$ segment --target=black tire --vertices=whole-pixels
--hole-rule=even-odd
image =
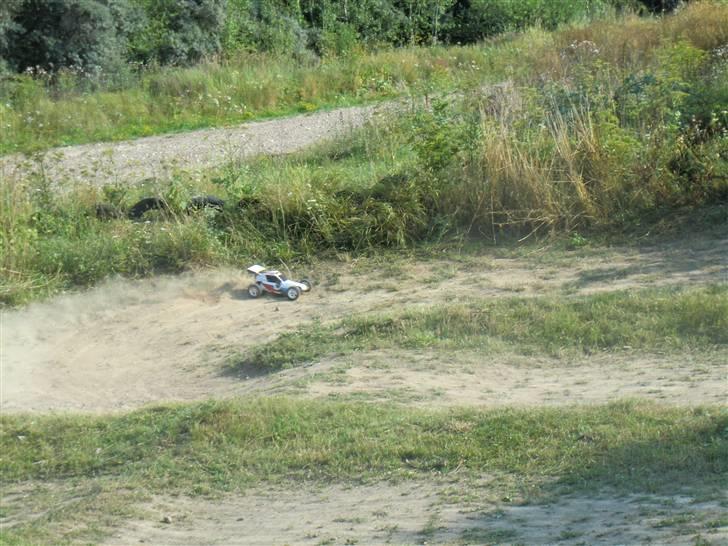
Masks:
[[[169,205],[163,198],[149,197],[148,198],[144,198],[139,201],[129,210],[128,217],[131,219],[140,219],[147,211],[156,210],[169,211]]]
[[[306,286],[306,290],[309,291],[311,290],[312,286],[311,282],[307,279],[303,279],[299,281],[299,282],[305,286]]]
[[[300,295],[300,290],[299,288],[294,286],[295,287],[291,287],[286,290],[286,295],[289,300],[293,301],[297,300]]]
[[[191,198],[185,210],[188,213],[192,213],[199,210],[207,208],[213,209],[217,211],[222,211],[225,204],[224,200],[211,195],[205,196],[198,196]]]
[[[251,298],[257,298],[262,295],[262,291],[260,287],[256,284],[250,284],[248,288],[248,293]]]
[[[255,209],[259,208],[261,204],[260,200],[254,197],[244,197],[238,201],[237,206],[239,209],[244,210],[251,209]]]

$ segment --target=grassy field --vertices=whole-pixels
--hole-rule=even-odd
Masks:
[[[4,129],[0,134],[0,153],[29,152],[61,145],[113,140],[236,123],[247,120],[396,97],[465,90],[504,80],[529,85],[544,77],[557,80],[569,74],[571,63],[585,64],[597,56],[613,68],[634,69],[650,62],[665,44],[683,41],[706,52],[723,44],[726,38],[726,9],[718,2],[703,2],[665,20],[633,17],[625,21],[604,20],[551,33],[533,30],[520,35],[494,39],[490,44],[462,47],[407,48],[373,53],[354,52],[342,58],[332,57],[308,65],[291,58],[260,54],[243,54],[223,62],[211,62],[190,68],[167,68],[130,77],[120,90],[84,91],[83,79],[70,72],[62,73],[52,88],[47,85],[50,75],[21,75],[4,79],[0,85],[0,115]]]
[[[170,488],[192,492],[206,486],[214,490],[233,490],[261,480],[300,479],[369,479],[388,475],[405,477],[412,472],[448,472],[460,466],[476,472],[499,471],[521,475],[528,480],[555,478],[577,487],[597,488],[607,485],[637,492],[681,485],[706,485],[726,472],[726,413],[717,408],[678,409],[670,410],[646,404],[626,402],[595,408],[567,408],[559,410],[460,410],[431,412],[365,404],[344,404],[276,399],[213,403],[155,408],[119,417],[3,417],[3,480],[7,483],[37,479],[50,480],[116,476],[159,490]],[[590,443],[579,438],[590,434]],[[723,481],[713,483],[717,491]]]
[[[724,538],[728,456],[728,417],[719,386],[728,339],[728,291],[720,249],[725,246],[728,121],[725,110],[728,7],[724,2],[696,2],[666,17],[595,21],[548,32],[536,28],[476,46],[385,51],[298,68],[291,60],[261,56],[150,73],[119,92],[49,93],[41,82],[23,75],[2,90],[0,153],[37,150],[64,143],[111,140],[407,95],[429,95],[428,106],[364,128],[345,139],[287,157],[224,165],[195,179],[181,174],[134,188],[118,186],[53,188],[46,178],[3,178],[0,188],[0,304],[14,306],[45,298],[39,305],[8,311],[15,353],[6,355],[23,396],[27,377],[36,397],[46,387],[57,407],[87,412],[44,414],[34,408],[0,415],[0,542],[9,544],[99,542],[118,530],[122,540],[136,536],[122,526],[147,519],[153,532],[186,532],[149,512],[145,505],[190,503],[205,516],[212,503],[271,488],[289,499],[308,488],[342,487],[355,500],[371,484],[438,484],[437,503],[455,506],[459,517],[487,520],[488,526],[458,526],[451,541],[435,511],[405,541],[468,544],[518,540],[534,519],[515,515],[510,528],[490,524],[512,509],[568,501],[585,505],[569,515],[576,521],[595,517],[589,501],[622,499],[628,506],[609,532],[625,522],[641,529],[643,541],[680,540],[704,544]],[[239,267],[254,261],[313,271],[317,288],[296,302],[246,298]],[[117,404],[84,407],[72,377],[81,370],[109,378]],[[204,278],[153,279],[148,285],[121,280],[56,301],[51,296],[96,285],[116,275],[134,278],[228,265],[236,270]],[[102,415],[107,408],[140,408],[154,388],[170,389],[183,379],[195,385],[170,399],[188,401]],[[122,213],[147,194],[164,198],[170,208],[133,221]],[[212,193],[227,200],[223,211],[185,212],[191,196]],[[570,544],[600,538],[564,525],[553,540]],[[655,251],[639,245],[678,231],[689,233]],[[119,209],[120,218],[97,218],[99,202]],[[516,375],[521,403],[507,404],[513,383],[498,381]],[[311,544],[341,543],[346,539],[310,535]],[[347,526],[359,515],[337,514]]]
[[[19,75],[0,86],[0,96],[5,97],[0,107],[4,129],[0,138],[0,153],[31,152],[62,145],[119,140],[206,127],[224,126],[252,120],[421,94],[468,88],[483,82],[482,67],[489,55],[484,49],[471,47],[442,48],[413,48],[327,59],[319,63],[303,64],[293,58],[262,54],[246,55],[223,62],[211,62],[190,68],[169,68],[141,75],[124,89],[116,91],[77,93],[70,75],[69,92],[49,90],[42,79]]]

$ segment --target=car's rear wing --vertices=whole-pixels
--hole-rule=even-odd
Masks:
[[[264,266],[258,265],[253,265],[249,267],[248,266],[247,271],[255,275],[259,274],[260,273],[266,269]]]

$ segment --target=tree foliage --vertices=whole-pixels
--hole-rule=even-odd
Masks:
[[[18,71],[38,68],[51,71],[64,67],[73,67],[93,71],[112,68],[122,57],[120,53],[120,40],[112,13],[108,6],[96,0],[25,0],[5,9],[12,10],[12,17],[2,26],[6,29],[4,42],[3,53],[11,67]]]
[[[551,29],[566,22],[590,17],[610,9],[641,5],[648,11],[662,12],[674,9],[679,0],[465,0],[3,0],[0,6],[0,65],[19,71],[38,67],[49,72],[70,66],[92,71],[112,70],[123,62],[131,62],[179,65],[193,63],[207,56],[244,50],[291,54],[304,58],[311,55],[345,55],[355,49],[408,44],[471,43],[505,31],[517,30],[535,24]]]
[[[184,64],[197,61],[205,56],[218,52],[221,46],[220,38],[222,31],[226,0],[133,0],[143,9],[145,16],[144,24],[132,37],[130,45],[130,55],[136,60],[144,62],[154,61],[160,64]]]

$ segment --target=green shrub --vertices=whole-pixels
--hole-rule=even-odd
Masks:
[[[225,0],[197,0],[181,2],[177,0],[133,0],[139,5],[143,7],[146,18],[145,24],[131,38],[130,51],[133,58],[146,63],[153,62],[178,65],[195,62],[220,50],[220,38],[222,34]]]
[[[39,69],[51,72],[63,67],[75,67],[84,71],[97,72],[101,70],[111,71],[119,68],[124,58],[123,44],[119,39],[112,11],[104,3],[93,0],[24,0],[18,3],[12,18],[12,25],[7,32],[5,51],[8,61],[14,69],[20,72],[30,69]]]
[[[517,2],[510,0],[472,0],[468,2],[457,2],[454,11],[454,21],[451,27],[449,40],[457,42],[470,43],[508,31],[520,30],[537,24],[544,28],[552,30],[565,23],[583,20],[608,13],[612,9],[632,4],[629,0],[598,0],[594,1],[576,0],[564,0],[556,2],[549,0],[522,0]]]

